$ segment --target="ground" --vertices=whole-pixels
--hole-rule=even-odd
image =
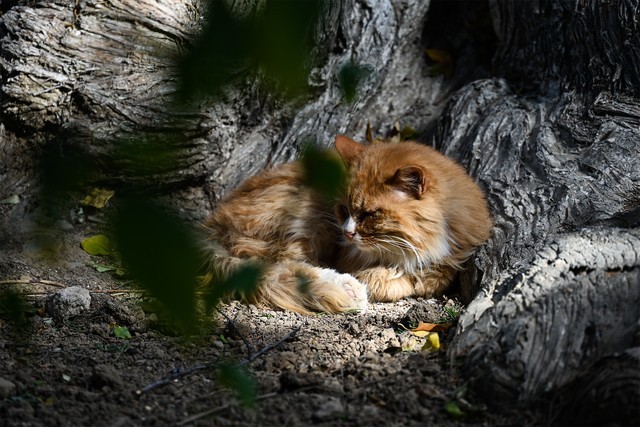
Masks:
[[[307,316],[259,308],[232,301],[221,305],[213,320],[196,336],[178,336],[162,325],[145,296],[132,291],[134,286],[111,271],[98,271],[94,265],[106,262],[81,250],[80,241],[100,231],[100,222],[63,220],[43,232],[23,207],[2,205],[0,211],[3,226],[0,242],[0,286],[28,293],[26,328],[20,334],[9,320],[0,320],[0,426],[124,426],[168,425],[263,426],[368,426],[374,424],[388,426],[528,425],[537,424],[534,415],[488,408],[469,389],[469,379],[461,375],[443,350],[422,349],[426,340],[404,329],[422,321],[446,321],[453,301],[410,299],[391,304],[373,304],[365,314],[352,314]],[[71,317],[56,312],[51,295],[62,288],[77,286],[90,291],[90,307]],[[243,405],[234,390],[222,386],[231,369],[215,370],[222,365],[241,366],[252,380],[247,385],[256,389],[253,405]],[[41,252],[42,232],[55,244],[46,258]],[[125,327],[131,338],[116,337],[117,327]],[[445,349],[448,337],[442,333],[442,345]]]

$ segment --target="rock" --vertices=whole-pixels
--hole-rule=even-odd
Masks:
[[[100,364],[95,366],[91,380],[92,384],[97,388],[100,388],[104,386],[109,386],[113,388],[122,388],[124,385],[124,381],[121,376],[119,372],[113,367],[109,365]]]
[[[329,396],[318,396],[318,399],[322,401],[320,402],[317,410],[313,414],[313,419],[320,422],[325,421],[334,420],[342,414],[344,413],[344,408],[343,404],[340,399],[335,397]]]
[[[60,290],[46,300],[46,311],[52,318],[58,322],[74,317],[89,309],[91,301],[91,296],[88,290],[79,286],[74,286]]]
[[[6,398],[14,394],[16,387],[14,383],[5,379],[1,377],[0,378],[0,398]]]

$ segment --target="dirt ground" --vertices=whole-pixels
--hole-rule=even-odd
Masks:
[[[28,292],[26,328],[20,335],[10,321],[0,320],[0,426],[154,426],[177,425],[228,426],[380,426],[537,425],[540,419],[528,412],[488,409],[469,387],[469,379],[458,374],[443,351],[422,350],[426,340],[404,329],[420,322],[438,322],[446,319],[453,300],[406,300],[391,304],[373,304],[366,314],[301,316],[297,314],[257,308],[232,301],[221,306],[216,320],[196,336],[177,336],[166,331],[141,294],[131,292],[134,286],[111,271],[98,271],[95,264],[105,262],[81,250],[81,239],[96,234],[103,226],[95,221],[74,222],[73,215],[56,223],[53,229],[37,231],[32,213],[19,203],[0,205],[0,286]],[[46,305],[52,294],[72,285],[90,290],[90,307],[70,318],[60,317]],[[253,405],[242,405],[234,390],[224,387],[225,371],[215,369],[225,364],[244,368],[252,380],[245,386],[256,390]],[[40,245],[44,233],[54,244],[52,257],[43,257]],[[116,337],[118,327],[128,329],[131,338]],[[448,339],[442,334],[443,348]]]

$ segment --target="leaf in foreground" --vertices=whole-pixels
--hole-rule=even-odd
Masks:
[[[200,264],[200,254],[194,237],[180,219],[171,214],[156,202],[140,197],[134,198],[122,198],[112,221],[116,245],[124,267],[134,280],[147,290],[168,312],[172,319],[178,322],[181,326],[189,328],[195,326],[195,293]]]
[[[256,396],[256,388],[255,383],[245,370],[241,368],[229,365],[224,365],[219,367],[217,377],[220,384],[232,389],[235,390],[238,399],[244,406],[251,406],[255,402]]]
[[[302,158],[302,162],[304,170],[304,177],[306,185],[316,190],[321,194],[330,199],[336,198],[343,187],[346,180],[346,171],[343,163],[339,156],[333,151],[320,149],[313,144],[308,144],[303,148]]]

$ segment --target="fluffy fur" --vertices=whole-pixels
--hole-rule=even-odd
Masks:
[[[372,301],[393,301],[410,296],[439,296],[445,291],[462,264],[479,244],[487,240],[492,226],[484,195],[460,165],[429,147],[413,142],[364,146],[344,136],[337,136],[336,149],[348,166],[348,180],[340,203],[328,202],[303,184],[303,170],[298,162],[282,165],[248,180],[221,203],[205,224],[209,234],[208,256],[211,273],[227,275],[246,262],[264,262],[266,267],[256,293],[242,296],[248,301],[304,313],[319,311],[338,312],[354,309],[366,310],[367,298]]]

